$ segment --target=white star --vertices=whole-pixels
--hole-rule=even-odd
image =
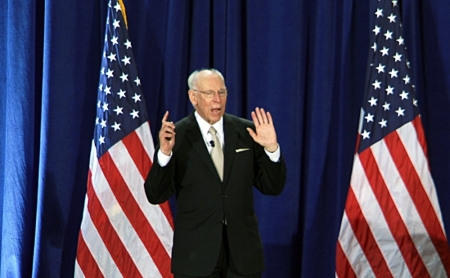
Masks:
[[[376,99],[373,97],[372,96],[370,100],[367,101],[370,103],[370,106],[376,106],[377,104],[377,99]]]
[[[121,88],[120,91],[116,94],[118,94],[120,99],[123,97],[125,97],[125,95],[126,91],[123,91]]]
[[[375,51],[377,50],[377,45],[375,42],[374,44],[371,48]]]
[[[397,52],[393,57],[395,61],[396,62],[401,61],[401,59],[402,55]]]
[[[121,8],[119,3],[115,3],[117,4],[113,7],[116,9],[116,12],[120,10],[121,10]]]
[[[99,90],[102,91],[103,89],[103,84],[100,84],[99,86]]]
[[[117,106],[114,110],[116,113],[116,115],[123,114],[122,109],[123,111],[123,107],[121,107]]]
[[[383,72],[384,72],[385,65],[382,65],[381,62],[377,68],[376,68],[378,71],[378,73]]]
[[[99,139],[99,141],[100,145],[104,143],[105,143],[105,137],[104,136],[100,136]]]
[[[116,122],[114,122],[114,125],[110,126],[115,130],[113,131],[121,130],[120,127],[121,124]]]
[[[111,40],[111,41],[113,44],[114,45],[118,44],[118,37],[114,36],[113,37]]]
[[[397,42],[400,44],[398,45],[403,45],[404,41],[404,39],[400,36],[397,40]]]
[[[101,101],[98,101],[97,106],[99,109],[101,106]]]
[[[108,68],[108,72],[107,70],[106,74],[108,78],[108,79],[112,77],[113,77],[113,73],[114,71]]]
[[[102,75],[106,74],[105,73],[105,69],[106,68],[102,67],[101,72]]]
[[[381,87],[381,82],[380,82],[377,80],[376,79],[374,83],[371,84],[374,86],[374,89],[380,89]]]
[[[373,32],[376,34],[374,35],[378,35],[380,32],[381,28],[380,27],[376,25],[373,30]]]
[[[384,35],[386,38],[386,40],[392,39],[392,34],[394,34],[390,31],[388,29]]]
[[[404,79],[403,77],[403,80],[405,81],[405,85],[406,84],[410,83],[410,78],[407,74]]]
[[[397,2],[399,1],[396,0],[392,0],[392,3],[394,7],[397,6]]]
[[[128,74],[125,74],[123,71],[120,77],[121,80],[122,78],[122,82],[127,81],[128,81]]]
[[[387,127],[387,121],[383,119],[379,122],[381,128]]]
[[[365,130],[364,131],[361,135],[363,136],[363,139],[369,139],[370,137],[370,132],[369,132]]]
[[[391,87],[389,84],[388,88],[385,89],[387,93],[387,95],[393,94],[394,88],[395,87]]]
[[[391,78],[398,77],[398,75],[397,77],[398,71],[394,69],[392,69],[389,73],[391,76]]]
[[[390,103],[386,102],[385,102],[384,106],[383,104],[384,111],[390,110]]]
[[[106,127],[106,120],[102,120],[100,124],[102,128]]]
[[[132,48],[131,42],[127,39],[127,40],[124,44],[128,50],[129,47],[130,48]]]
[[[135,100],[135,104],[137,101],[141,101],[140,96],[142,95],[139,95],[135,93],[135,95],[131,98]]]
[[[401,91],[403,92],[400,94],[402,100],[407,99],[408,99],[408,97],[409,93],[405,91]]]
[[[383,10],[381,9],[377,9],[376,13],[375,14],[377,15],[377,19],[378,18],[383,16]]]
[[[97,117],[95,122],[97,126],[99,123],[99,118]]]
[[[369,122],[373,122],[374,115],[373,115],[369,113],[368,114],[368,115],[364,117],[366,119],[367,123]]]
[[[128,57],[125,55],[123,59],[120,61],[123,61],[124,65],[130,64],[130,57]]]
[[[112,88],[107,86],[106,86],[104,90],[104,92],[107,94],[105,95],[111,94],[110,89]]]
[[[395,111],[398,115],[398,118],[400,116],[404,116],[404,113],[405,109],[401,109],[401,107],[400,107]]]
[[[110,110],[108,108],[109,104],[108,103],[104,103],[102,107],[103,111],[105,111]]]
[[[120,26],[120,21],[116,19],[115,19],[113,23],[114,29],[121,27]]]
[[[141,85],[140,80],[137,76],[135,80],[134,80],[137,86]]]
[[[413,105],[417,107],[418,105],[418,100],[414,99],[413,100]]]
[[[388,18],[390,22],[390,23],[395,22],[396,16],[393,14],[391,14]]]
[[[388,55],[389,53],[389,49],[385,47],[384,46],[382,50],[379,51],[382,53],[382,56]]]
[[[135,111],[133,108],[133,110],[130,114],[133,118],[133,119],[137,117],[138,118],[139,118],[139,114],[138,116],[139,111]]]

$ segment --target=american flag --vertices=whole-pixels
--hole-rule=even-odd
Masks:
[[[144,98],[141,92],[141,85],[132,51],[132,45],[128,37],[125,9],[121,0],[111,0],[108,5],[108,10],[102,64],[99,81],[97,105],[97,115],[92,144],[84,212],[79,234],[77,256],[75,266],[75,277],[173,277],[170,271],[173,228],[173,222],[171,212],[167,202],[161,205],[153,206],[147,201],[143,185],[152,164],[154,146],[146,111]]]
[[[340,229],[336,252],[336,277],[446,277],[450,275],[450,253],[434,184],[429,168],[426,142],[414,86],[411,79],[411,72],[401,27],[399,5],[397,1],[383,1],[378,1],[369,58],[364,101],[361,112],[359,131],[349,190]]]

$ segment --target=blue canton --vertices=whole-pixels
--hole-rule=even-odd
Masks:
[[[407,58],[405,42],[402,36],[402,27],[400,23],[400,14],[397,1],[379,1],[376,16],[375,25],[372,31],[374,35],[372,39],[369,61],[370,66],[367,78],[363,108],[364,114],[361,120],[360,141],[358,152],[361,152],[375,143],[379,141],[388,134],[394,131],[406,123],[412,121],[419,113],[418,105],[415,96],[415,88],[411,81],[411,72]]]
[[[115,0],[109,2],[102,64],[99,81],[97,107],[97,115],[94,136],[94,141],[97,152],[97,157],[101,157],[108,149],[144,123],[148,120],[144,101],[140,85],[141,85],[132,51],[132,46],[128,36],[127,26],[122,13],[120,4]]]

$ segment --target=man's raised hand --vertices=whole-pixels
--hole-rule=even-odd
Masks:
[[[266,112],[261,107],[261,109],[257,107],[251,114],[255,127],[256,132],[251,129],[252,128],[247,128],[248,131],[253,140],[265,148],[267,151],[272,152],[276,151],[278,147],[277,137],[270,112]]]
[[[173,122],[172,121],[168,121],[169,112],[167,110],[164,116],[163,116],[161,129],[159,133],[159,143],[161,152],[166,155],[170,155],[175,144],[175,126]]]

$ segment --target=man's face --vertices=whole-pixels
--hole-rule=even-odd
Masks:
[[[225,84],[221,78],[216,74],[206,70],[199,73],[194,89],[196,90],[189,90],[189,97],[191,102],[200,116],[211,125],[219,121],[225,112],[226,103],[227,99],[227,95],[219,96],[219,90],[226,90]],[[212,97],[208,97],[204,92],[208,92],[210,91],[214,91],[214,95]]]

